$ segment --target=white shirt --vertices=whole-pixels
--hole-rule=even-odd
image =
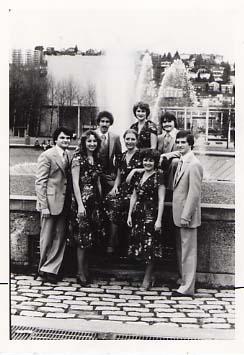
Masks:
[[[101,132],[100,129],[97,129],[96,132],[99,136],[100,139],[103,139],[100,137],[105,136],[106,138],[106,143],[108,140],[108,132],[104,133]]]
[[[56,148],[58,152],[58,153],[60,156],[63,162],[65,160],[64,155],[64,154],[66,151],[61,148],[57,145],[56,144]]]

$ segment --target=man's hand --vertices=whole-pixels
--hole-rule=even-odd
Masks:
[[[48,208],[44,209],[42,209],[41,212],[41,216],[44,218],[49,218],[50,216],[50,212]]]
[[[188,227],[190,222],[191,221],[186,220],[182,218],[181,219],[181,226],[184,227]]]

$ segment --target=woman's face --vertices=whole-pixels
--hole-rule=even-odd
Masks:
[[[146,119],[146,110],[142,108],[138,107],[136,110],[136,118],[140,121],[142,121]]]
[[[137,139],[134,133],[127,133],[124,139],[126,148],[129,150],[133,150],[136,146],[137,142]]]
[[[145,157],[143,160],[143,166],[145,170],[146,171],[150,172],[150,171],[154,170],[155,166],[155,161],[151,158]]]
[[[94,152],[96,150],[98,143],[96,137],[93,135],[91,135],[87,137],[86,142],[85,141],[87,151]]]

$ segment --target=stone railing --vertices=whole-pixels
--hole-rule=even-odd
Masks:
[[[202,204],[202,224],[198,231],[198,252],[197,281],[206,285],[223,286],[234,286],[234,279],[235,269],[234,265],[235,241],[235,205],[211,204]],[[39,213],[35,211],[36,199],[34,196],[26,196],[10,195],[10,233],[11,255],[11,267],[30,268],[38,264],[38,250],[37,250],[40,228],[40,220]],[[175,259],[169,264],[172,266],[167,269],[167,263],[162,265],[162,272],[160,272],[162,277],[169,277],[176,273],[176,263]],[[172,239],[169,228],[165,227],[165,245],[172,249]],[[167,219],[171,212],[171,203],[166,201],[165,206],[164,219]],[[176,257],[172,252],[171,259]],[[134,271],[126,269],[126,272]]]

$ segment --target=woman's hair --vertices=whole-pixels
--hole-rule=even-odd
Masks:
[[[189,145],[190,147],[191,145],[191,150],[193,149],[194,143],[194,136],[190,130],[182,130],[178,131],[178,132],[176,136],[176,141],[179,138],[185,138],[186,136],[186,140]]]
[[[112,125],[114,121],[113,115],[108,111],[102,111],[100,112],[99,112],[96,120],[97,122],[97,124],[99,124],[101,119],[104,118],[108,118],[110,121],[110,125]]]
[[[141,155],[141,161],[146,158],[146,159],[150,158],[148,159],[153,159],[155,163],[155,167],[157,167],[159,163],[160,158],[160,154],[157,150],[149,148],[145,149],[144,148],[141,152],[140,157]]]
[[[146,111],[146,117],[147,119],[150,114],[150,109],[148,104],[141,101],[137,102],[133,107],[133,112],[136,118],[136,112],[137,108],[139,108]]]
[[[123,137],[125,140],[126,135],[130,133],[134,134],[137,140],[138,140],[138,133],[133,129],[128,129],[124,132]]]
[[[176,118],[172,113],[168,112],[163,112],[160,116],[159,120],[161,127],[163,124],[163,122],[169,122],[174,121],[174,125],[176,129],[177,127],[177,123]]]
[[[80,141],[79,148],[79,152],[83,155],[87,155],[86,141],[91,135],[94,136],[97,142],[97,146],[95,150],[94,151],[93,155],[95,159],[97,159],[98,153],[101,145],[101,141],[97,133],[93,130],[87,130],[82,136]]]

